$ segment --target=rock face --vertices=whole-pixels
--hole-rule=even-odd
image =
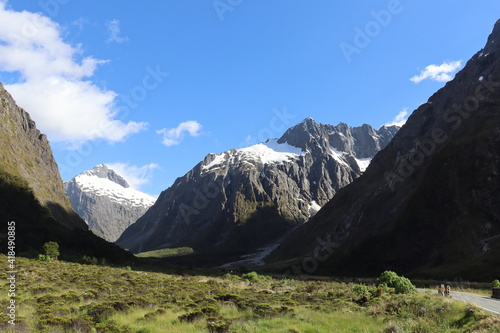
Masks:
[[[76,176],[72,179],[64,183],[64,187],[74,209],[85,221],[93,233],[111,242],[115,242],[125,229],[140,218],[154,203],[155,198],[129,187],[131,186],[119,175],[102,163],[90,171],[86,171]]]
[[[0,167],[7,173],[25,180],[43,206],[49,208],[53,216],[70,228],[77,228],[89,229],[73,210],[69,200],[66,196],[61,178],[48,141],[45,135],[38,130],[35,123],[27,112],[17,106],[10,94],[0,85]]]
[[[350,183],[363,172],[373,155],[387,144],[397,131],[398,127],[383,127],[377,131],[367,124],[355,129],[343,124],[337,126],[317,124],[313,119],[309,118],[289,129],[279,140],[272,140],[246,148],[229,150],[218,155],[210,154],[183,177],[177,179],[171,187],[162,193],[153,207],[118,239],[117,244],[134,252],[142,252],[161,248],[189,246],[202,251],[221,249],[235,253],[244,253],[267,244],[283,236],[292,228],[305,222],[342,187]]]
[[[0,222],[0,247],[7,250],[7,226],[15,226],[16,236],[15,245],[17,255],[35,257],[41,252],[44,244],[50,241],[57,242],[60,247],[61,258],[71,260],[80,259],[84,256],[99,258],[111,263],[123,265],[134,259],[131,254],[91,233],[86,224],[74,211],[64,191],[63,183],[46,137],[38,131],[29,114],[17,106],[13,100],[0,83]]]
[[[267,262],[295,261],[295,265],[287,264],[284,268],[300,273],[347,275],[378,275],[382,270],[391,269],[400,273],[434,277],[459,277],[473,279],[492,279],[500,273],[500,21],[498,21],[484,49],[473,56],[455,78],[415,111],[387,147],[377,154],[364,174],[336,194],[310,222],[291,233],[279,247],[267,258]]]

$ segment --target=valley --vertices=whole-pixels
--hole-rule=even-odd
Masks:
[[[333,332],[498,332],[500,317],[487,314],[474,305],[439,296],[434,293],[396,294],[393,288],[378,288],[372,285],[365,286],[366,282],[338,282],[310,279],[305,280],[266,276],[255,273],[239,274],[216,274],[201,270],[181,270],[171,267],[170,272],[160,273],[141,268],[96,266],[56,261],[44,262],[19,258],[17,264],[19,272],[16,299],[18,303],[15,329],[7,323],[8,317],[2,313],[1,328],[3,332],[132,332],[176,332],[180,333],[197,332],[282,332],[292,333],[309,332],[328,333]],[[2,293],[0,304],[6,308],[8,300]],[[7,258],[0,254],[0,260],[3,264]],[[6,283],[3,279],[0,288],[5,289]]]
[[[56,333],[207,333],[320,333],[343,332],[424,333],[500,333],[500,237],[500,20],[496,19],[489,36],[477,36],[474,24],[453,26],[453,33],[440,26],[443,36],[420,33],[409,43],[417,26],[399,18],[411,17],[409,2],[404,7],[391,0],[386,10],[368,10],[368,23],[353,15],[353,29],[324,14],[320,8],[337,9],[324,2],[296,11],[277,3],[281,12],[269,13],[249,2],[241,5],[213,2],[219,22],[208,21],[206,7],[180,2],[101,2],[99,7],[73,2],[65,8],[78,8],[74,17],[57,4],[58,17],[34,11],[26,3],[0,0],[0,307],[0,331]],[[98,50],[112,61],[86,56],[87,46],[74,41],[102,39],[105,31],[110,36],[88,50]],[[428,65],[415,76],[410,70],[422,61],[433,62],[453,54],[469,58]],[[119,19],[101,16],[120,12],[132,27],[123,36]],[[417,17],[420,30],[434,23],[427,9]],[[331,35],[338,41],[354,30],[354,43],[340,42],[333,57]],[[292,107],[265,113],[262,108],[287,100]],[[429,46],[405,53],[422,35],[429,39]],[[162,60],[176,64],[167,73]],[[335,27],[327,36],[320,25]],[[486,37],[486,44],[478,50],[476,42]],[[491,13],[484,9],[476,25]],[[279,29],[275,19],[290,21]],[[252,10],[263,20],[248,19]],[[390,42],[392,55],[381,49]],[[441,43],[445,32],[450,43]]]

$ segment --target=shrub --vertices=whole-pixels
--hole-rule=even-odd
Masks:
[[[201,313],[202,312],[206,315],[210,315],[212,316],[217,314],[218,313],[218,309],[216,307],[212,306],[206,306],[201,309]]]
[[[230,333],[229,329],[231,325],[231,320],[228,319],[210,318],[207,321],[207,328],[210,333]]]
[[[377,280],[377,286],[381,286],[385,285],[388,287],[395,288],[395,294],[407,294],[416,292],[416,287],[412,284],[410,280],[402,276],[398,276],[395,272],[391,271],[384,271],[381,275]]]
[[[271,278],[270,276],[260,275],[256,272],[254,270],[253,272],[247,273],[242,275],[242,279],[246,280],[250,282],[256,282],[260,280],[271,280]]]
[[[364,285],[358,284],[353,287],[353,291],[357,296],[361,297],[369,294],[367,287]]]
[[[399,277],[395,272],[391,271],[384,271],[377,280],[377,286],[384,284],[390,287],[394,288],[395,286],[396,281]]]
[[[41,261],[50,261],[55,260],[49,256],[43,254],[39,254],[38,256],[38,260]]]
[[[500,281],[497,279],[493,281],[492,284],[492,288],[500,288]]]
[[[276,310],[268,304],[264,304],[266,303],[262,304],[257,304],[254,308],[253,310],[254,314],[260,317],[271,317],[276,315]]]
[[[56,242],[46,242],[43,246],[43,250],[46,256],[49,257],[54,260],[57,260],[60,254],[59,249],[59,244]]]
[[[182,322],[192,322],[201,320],[204,316],[203,312],[199,311],[193,311],[179,316],[178,319]]]
[[[416,287],[412,284],[410,280],[402,276],[397,279],[394,287],[395,289],[395,293],[398,294],[406,294],[415,293],[416,291]]]
[[[222,301],[232,301],[234,302],[240,300],[241,297],[239,295],[235,294],[232,294],[229,293],[225,294],[221,294],[214,297],[216,299]]]
[[[227,273],[222,276],[225,279],[236,281],[241,280],[241,278],[239,276],[228,273]]]
[[[89,257],[91,256],[84,255],[82,259],[82,263],[84,264],[91,265],[97,265],[98,263],[98,259],[94,257]]]

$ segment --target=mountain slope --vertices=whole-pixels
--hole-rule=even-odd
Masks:
[[[128,183],[119,175],[102,163],[90,171],[86,171],[76,176],[72,179],[64,183],[64,187],[74,209],[86,222],[93,233],[109,241],[114,242],[123,232],[126,228],[136,221],[146,212],[148,208],[154,204],[155,199],[147,194],[140,192],[130,187]]]
[[[171,187],[162,193],[153,207],[140,219],[126,230],[116,243],[134,252],[142,252],[161,248],[186,246],[193,247],[199,251],[224,250],[233,253],[245,253],[274,241],[281,237],[294,227],[306,221],[341,188],[360,175],[373,155],[384,146],[397,131],[398,127],[383,127],[377,132],[367,124],[355,129],[341,123],[337,126],[318,124],[312,119],[308,118],[287,131],[279,140],[272,140],[246,148],[229,150],[218,155],[210,154],[183,177],[177,179]]]
[[[15,251],[18,256],[33,256],[42,251],[42,247],[45,242],[54,241],[60,245],[61,259],[79,260],[85,255],[98,258],[106,258],[109,262],[122,263],[130,261],[133,257],[115,245],[101,239],[90,232],[86,224],[73,210],[64,192],[63,184],[46,137],[37,130],[28,113],[17,106],[12,98],[0,85],[0,222],[0,249],[7,252],[7,222],[15,228]]]
[[[59,173],[57,164],[52,155],[52,151],[45,135],[38,130],[35,123],[27,112],[17,106],[10,94],[6,91],[0,83],[0,167],[6,172],[25,180],[43,206],[48,207],[55,218],[61,221],[68,227],[88,228],[73,210],[64,190],[62,180]]]
[[[340,275],[376,275],[386,269],[432,277],[457,277],[488,280],[500,274],[500,30],[500,19],[496,24],[484,49],[477,53],[456,76],[413,113],[388,146],[375,157],[363,176],[344,188],[306,225],[296,230],[267,258],[267,262],[281,263],[293,271]]]

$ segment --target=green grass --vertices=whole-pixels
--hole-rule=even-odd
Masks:
[[[391,290],[384,292],[368,286],[369,293],[364,299],[355,294],[355,284],[324,281],[304,281],[273,278],[252,273],[242,275],[206,276],[168,274],[55,261],[45,262],[17,257],[17,331],[28,332],[125,332],[138,333],[171,332],[187,333],[194,332],[238,333],[255,332],[297,333],[364,332],[499,332],[500,318],[486,314],[472,306],[445,298],[427,294],[395,295]],[[15,332],[7,323],[8,318],[3,312],[0,316],[0,331]],[[0,306],[5,309],[9,301],[6,291],[0,294]],[[7,281],[4,277],[0,281],[0,290],[7,290]],[[0,255],[1,266],[5,266],[7,259],[4,255]],[[3,272],[7,271],[6,267],[1,267]]]
[[[194,253],[193,249],[189,247],[181,247],[179,248],[169,248],[151,251],[139,253],[135,255],[138,257],[146,258],[150,257],[157,258],[162,258],[174,256],[185,255],[189,254]]]

